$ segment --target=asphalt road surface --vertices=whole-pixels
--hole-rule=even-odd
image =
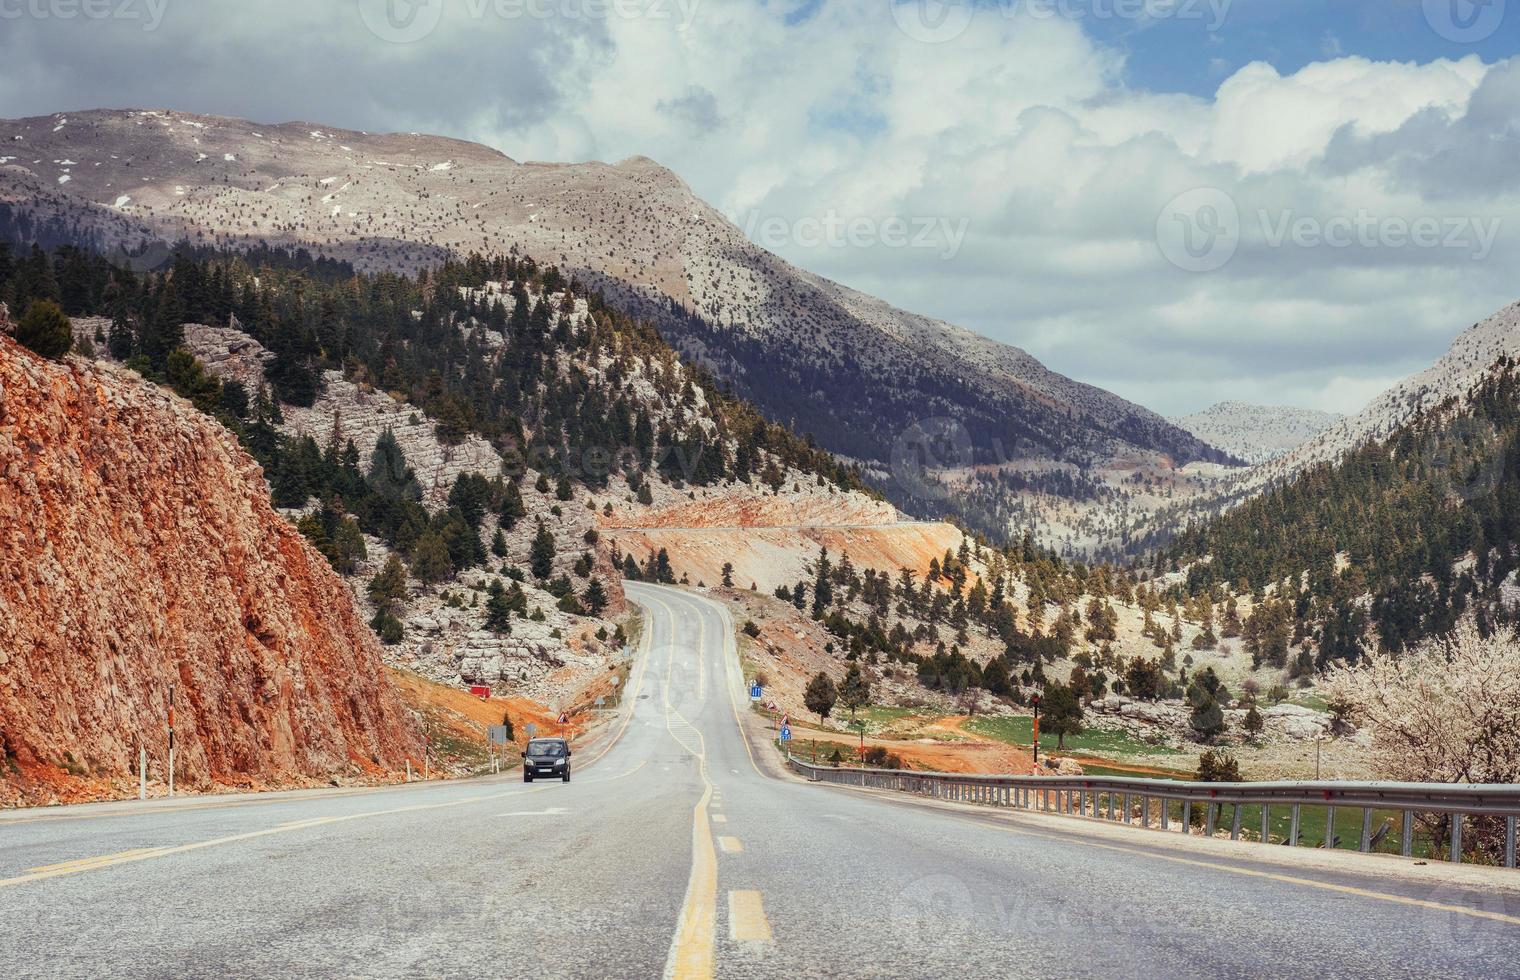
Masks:
[[[0,819],[0,976],[178,976],[869,977],[980,976],[1499,977],[1520,974],[1520,908],[1488,889],[1420,884],[1353,870],[1285,873],[1282,865],[1210,852],[1189,859],[1186,842],[1155,843],[1155,832],[1088,828],[1081,821],[934,807],[900,798],[779,778],[770,747],[750,745],[738,728],[748,709],[727,618],[720,607],[689,592],[630,584],[629,596],[648,609],[646,639],[617,739],[576,753],[573,781],[522,783],[517,775],[379,789],[17,812]]]

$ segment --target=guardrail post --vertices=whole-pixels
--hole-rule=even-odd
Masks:
[[[1215,805],[1211,802],[1206,802],[1205,827],[1205,836],[1212,838],[1215,832]]]
[[[1371,843],[1371,829],[1372,811],[1370,807],[1363,807],[1361,831],[1360,835],[1359,848],[1361,852],[1366,853],[1370,851]]]
[[[1150,798],[1145,795],[1141,795],[1141,809],[1140,824],[1142,828],[1149,828],[1149,808]]]
[[[1460,863],[1462,859],[1462,814],[1453,812],[1450,816],[1451,824],[1451,853],[1450,860],[1454,863]]]
[[[1233,804],[1233,810],[1231,830],[1231,840],[1236,841],[1240,840],[1242,812],[1242,804],[1238,801]]]
[[[1264,801],[1261,803],[1260,820],[1260,839],[1262,843],[1270,843],[1270,821],[1269,816],[1270,804]]]
[[[1508,816],[1505,821],[1506,825],[1505,866],[1512,869],[1516,867],[1516,827],[1517,821],[1515,816]]]
[[[1190,834],[1191,818],[1191,810],[1192,804],[1191,800],[1184,799],[1182,807],[1182,833],[1186,835]]]
[[[1402,812],[1401,843],[1401,854],[1405,857],[1411,857],[1413,846],[1413,812],[1407,809]]]
[[[1163,832],[1169,830],[1169,807],[1170,801],[1166,798],[1161,798],[1160,828]]]
[[[1126,825],[1132,822],[1131,809],[1131,798],[1129,793],[1125,792],[1122,797],[1123,809],[1123,821]]]
[[[1327,819],[1325,835],[1322,845],[1323,849],[1331,849],[1334,847],[1335,827],[1335,807],[1332,805],[1327,807]]]
[[[1292,804],[1290,833],[1288,843],[1289,846],[1298,846],[1300,833],[1301,813],[1301,805],[1297,803]]]

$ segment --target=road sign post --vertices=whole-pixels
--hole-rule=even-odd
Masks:
[[[1033,747],[1033,760],[1036,767],[1038,767],[1039,761],[1039,716],[1040,696],[1037,694],[1032,697],[1033,713],[1032,743]]]
[[[492,761],[493,772],[500,773],[500,755],[497,751],[496,746],[506,746],[509,742],[506,724],[488,726],[487,731]]]

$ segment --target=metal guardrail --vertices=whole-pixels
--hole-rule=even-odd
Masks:
[[[1260,840],[1269,842],[1272,807],[1291,807],[1290,829],[1283,845],[1300,845],[1303,807],[1322,807],[1327,813],[1325,840],[1318,847],[1335,846],[1336,809],[1360,810],[1359,851],[1369,852],[1379,845],[1391,827],[1373,828],[1374,810],[1399,811],[1403,815],[1399,843],[1403,856],[1412,856],[1415,814],[1437,814],[1446,818],[1450,861],[1461,862],[1464,816],[1503,820],[1503,860],[1506,867],[1516,867],[1517,820],[1520,816],[1520,785],[1318,781],[1294,782],[1214,783],[1104,776],[991,776],[833,767],[810,764],[788,754],[788,766],[811,780],[904,792],[943,800],[1087,817],[1152,827],[1152,820],[1161,831],[1173,830],[1170,804],[1181,803],[1180,833],[1190,832],[1194,806],[1203,805],[1205,836],[1214,837],[1218,815],[1230,807],[1230,840],[1241,840],[1243,807],[1260,805]]]

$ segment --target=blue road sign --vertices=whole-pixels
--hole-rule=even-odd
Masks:
[[[783,742],[792,740],[791,730],[789,726],[783,726],[780,730],[779,740]]]
[[[754,682],[749,689],[749,695],[751,699],[757,701],[761,699],[763,690],[760,684]]]

